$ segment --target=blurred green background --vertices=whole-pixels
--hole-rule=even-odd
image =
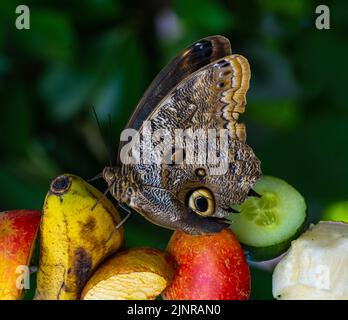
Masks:
[[[16,30],[15,25],[15,7],[23,1],[0,0],[0,209],[33,208],[40,210],[51,179],[58,174],[70,172],[87,179],[99,173],[108,162],[107,149],[100,134],[91,108],[96,108],[105,135],[108,135],[108,116],[110,112],[112,122],[111,131],[113,149],[116,153],[119,135],[142,94],[155,76],[168,61],[189,44],[207,35],[220,34],[230,38],[233,51],[248,57],[251,66],[252,79],[247,108],[243,120],[247,125],[249,143],[261,160],[264,173],[283,178],[298,189],[305,197],[309,206],[310,221],[318,221],[322,212],[339,201],[347,201],[348,160],[348,107],[346,102],[348,65],[347,60],[348,6],[345,0],[328,2],[331,12],[331,30],[319,30],[315,29],[315,7],[322,2],[299,0],[271,0],[255,1],[235,0],[121,1],[101,0],[67,1],[58,0],[26,1],[31,11],[30,30]],[[139,216],[133,215],[125,225],[127,246],[146,245],[164,249],[172,232],[152,225]],[[271,298],[271,273],[252,269],[252,298],[265,299]],[[106,186],[99,181],[96,185],[102,192]]]

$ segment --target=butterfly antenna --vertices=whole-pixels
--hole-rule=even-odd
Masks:
[[[95,176],[87,180],[87,182],[92,182],[99,179],[103,177],[102,173],[100,173]]]
[[[107,150],[109,159],[109,163],[111,163],[111,158],[112,160],[111,153],[111,147],[107,145],[106,141],[108,141],[103,133],[101,125],[96,111],[94,107],[92,107],[93,112],[97,123],[100,134],[102,138],[104,144]]]

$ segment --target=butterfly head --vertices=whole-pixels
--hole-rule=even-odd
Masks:
[[[129,175],[123,175],[120,167],[108,166],[104,168],[102,175],[104,179],[108,185],[108,189],[112,195],[118,202],[130,204],[135,195],[137,189],[136,185]]]
[[[108,167],[105,167],[102,173],[102,175],[105,181],[107,182],[108,186],[112,186],[115,184],[118,177],[118,171],[116,167],[106,166]]]

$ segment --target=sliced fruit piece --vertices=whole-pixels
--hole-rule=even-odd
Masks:
[[[16,210],[14,211],[0,212],[0,300],[14,300],[23,298],[26,281],[25,277],[29,277],[30,263],[39,226],[41,215],[41,211],[22,210]]]
[[[107,260],[92,276],[84,288],[81,295],[81,299],[88,300],[153,300],[165,289],[172,278],[174,273],[174,262],[168,254],[152,248],[134,248],[119,253]]]
[[[50,300],[68,300],[79,299],[81,291],[88,278],[100,263],[111,254],[116,252],[122,244],[124,235],[123,228],[116,228],[120,220],[117,210],[108,199],[92,186],[77,176],[67,174],[56,177],[52,182],[45,200],[43,214],[40,229],[40,256],[35,299]]]
[[[272,259],[282,254],[290,247],[291,241],[299,236],[305,227],[307,220],[307,212],[306,203],[300,193],[286,182],[278,178],[267,176],[263,176],[254,186],[255,191],[262,197],[249,197],[242,205],[234,205],[233,209],[241,213],[232,213],[228,218],[231,224],[231,228],[247,253],[248,259],[255,261],[262,261]]]
[[[287,254],[276,267],[273,274],[273,294],[275,298],[280,299],[343,299],[348,300],[348,274],[347,270],[348,262],[348,224],[340,222],[326,222],[320,222],[316,225],[311,225],[308,231],[303,234],[296,240],[292,242],[290,250]]]
[[[178,266],[173,280],[163,294],[163,299],[174,300],[239,300],[248,299],[250,294],[250,275],[248,265],[242,249],[236,238],[230,230],[225,229],[218,233],[207,235],[190,235],[180,231],[175,231],[168,245],[167,249],[177,262]]]

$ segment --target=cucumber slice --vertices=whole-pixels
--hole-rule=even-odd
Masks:
[[[290,247],[291,241],[298,237],[302,232],[305,227],[307,220],[307,208],[304,199],[300,193],[287,183],[281,179],[269,176],[264,176],[255,184],[254,189],[262,198],[250,197],[241,205],[233,205],[233,208],[241,213],[232,213],[228,218],[230,222],[232,230],[246,251],[249,260],[256,261],[262,261],[272,259],[283,253]]]

